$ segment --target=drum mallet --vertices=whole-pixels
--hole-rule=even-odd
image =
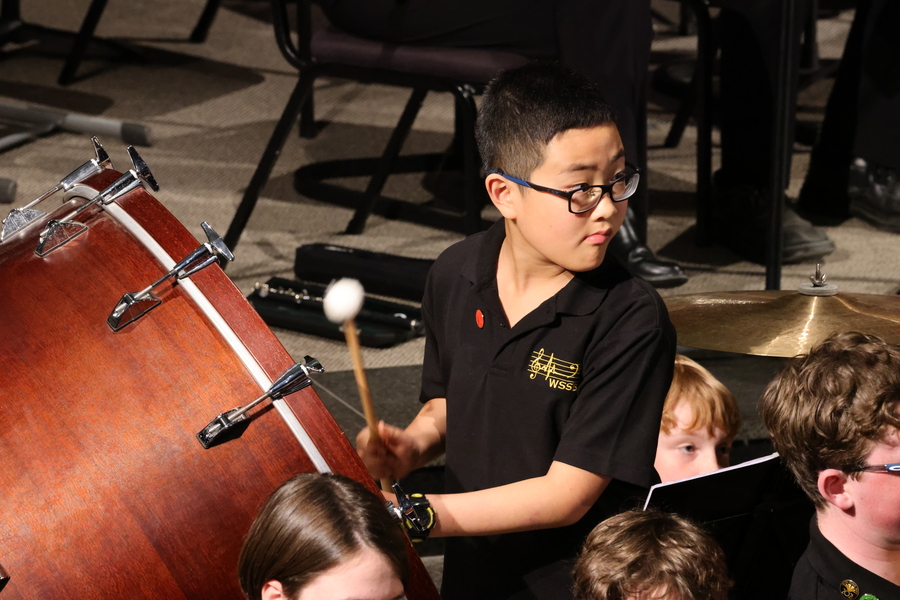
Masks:
[[[359,340],[355,320],[364,302],[364,290],[360,282],[354,279],[344,278],[331,284],[326,291],[323,300],[323,309],[326,316],[330,321],[343,324],[343,329],[349,349],[356,381],[367,425],[370,431],[371,439],[377,443],[381,441],[377,426],[378,422],[375,412],[365,372],[363,366]],[[381,478],[381,486],[384,491],[391,491],[393,482],[387,478]]]

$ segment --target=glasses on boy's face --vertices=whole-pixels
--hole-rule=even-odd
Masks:
[[[571,190],[564,191],[538,185],[507,174],[500,170],[493,170],[488,173],[499,175],[517,184],[542,192],[553,194],[567,200],[569,212],[576,214],[584,213],[591,210],[597,206],[605,195],[609,196],[613,202],[621,202],[632,196],[637,189],[640,177],[638,169],[627,162],[625,169],[617,175],[615,180],[608,184],[589,185],[584,183]]]
[[[865,472],[884,472],[896,474],[900,474],[900,463],[891,463],[893,464],[871,465],[860,465],[849,467],[845,467],[841,469],[844,473]]]

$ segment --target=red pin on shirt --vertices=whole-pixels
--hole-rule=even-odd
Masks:
[[[483,312],[479,309],[477,309],[475,315],[475,320],[478,327],[480,329],[484,327],[484,316]]]

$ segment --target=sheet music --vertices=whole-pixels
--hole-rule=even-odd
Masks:
[[[776,460],[780,458],[778,452],[772,454],[754,459],[708,473],[670,482],[662,483],[652,486],[645,502],[643,509],[646,510],[650,505],[653,494],[657,489],[664,488],[683,483],[684,482],[713,477],[725,473],[748,468]]]

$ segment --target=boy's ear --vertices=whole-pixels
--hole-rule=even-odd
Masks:
[[[818,490],[828,503],[844,511],[851,510],[854,506],[854,501],[846,485],[849,479],[847,474],[837,469],[825,469],[819,473],[818,480]]]
[[[510,195],[512,188],[516,184],[495,173],[487,174],[485,181],[486,190],[492,202],[505,219],[515,219],[515,209],[511,200]]]

